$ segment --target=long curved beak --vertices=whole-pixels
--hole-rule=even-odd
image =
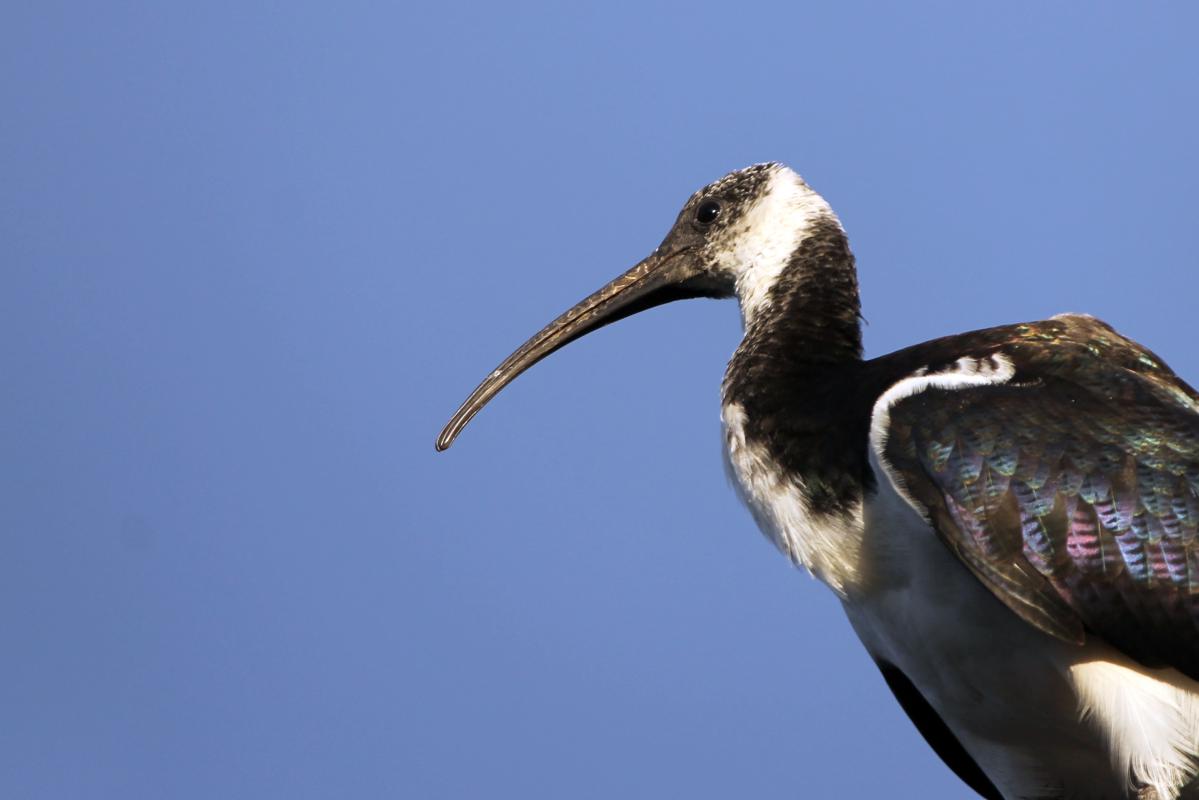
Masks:
[[[524,371],[551,353],[578,338],[605,325],[657,305],[683,298],[710,295],[709,291],[688,288],[685,283],[693,274],[681,256],[688,248],[668,254],[656,252],[555,319],[517,349],[483,380],[446,424],[436,442],[437,451],[446,450],[465,426],[491,398]]]

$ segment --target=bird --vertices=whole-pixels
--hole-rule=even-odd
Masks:
[[[1199,798],[1199,395],[1155,354],[1095,317],[1077,313],[947,336],[864,360],[856,262],[842,224],[827,202],[788,166],[769,161],[732,172],[691,195],[661,244],[645,259],[549,323],[489,373],[451,418],[435,444],[444,451],[479,410],[516,376],[555,350],[607,324],[663,303],[697,297],[738,299],[743,333],[721,383],[721,424],[730,481],[763,533],[789,558],[832,590],[885,682],[925,740],[966,785],[983,798],[1133,798],[1140,800]]]

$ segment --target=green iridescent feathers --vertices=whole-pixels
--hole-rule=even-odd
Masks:
[[[1094,319],[1074,316],[1005,329],[983,352],[1000,352],[1012,360],[1016,375],[1007,384],[926,390],[895,404],[884,454],[909,493],[925,510],[941,537],[1003,602],[1035,625],[1061,638],[1078,641],[1089,630],[1148,665],[1169,665],[1199,679],[1199,404],[1194,393],[1152,354]]]

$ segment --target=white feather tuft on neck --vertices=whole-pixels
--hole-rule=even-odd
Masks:
[[[738,223],[722,237],[723,247],[716,247],[715,260],[717,265],[733,276],[744,323],[747,327],[769,300],[769,292],[817,220],[830,220],[839,223],[828,203],[805,183],[799,175],[781,164],[774,171],[764,192]]]

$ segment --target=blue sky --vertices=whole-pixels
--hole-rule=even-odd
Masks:
[[[1196,381],[1197,11],[1182,4],[781,3],[777,4],[351,4],[6,4],[0,12],[0,443],[0,632],[0,793],[7,797],[783,798],[963,795],[894,704],[830,594],[771,550],[733,496],[720,466],[718,381],[740,334],[736,304],[705,301],[662,307],[579,341],[522,377],[478,417],[449,453],[434,455],[435,433],[474,384],[529,333],[653,249],[692,190],[746,163],[779,159],[798,169],[839,211],[859,260],[871,355],[951,332],[1074,310],[1101,315]]]

